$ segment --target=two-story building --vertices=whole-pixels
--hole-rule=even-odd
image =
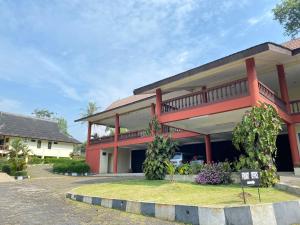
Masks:
[[[268,42],[257,45],[181,73],[136,89],[133,96],[115,102],[105,110],[76,121],[88,121],[88,128],[86,156],[86,160],[94,172],[104,173],[141,172],[142,164],[145,157],[146,144],[152,140],[152,135],[148,136],[145,130],[152,116],[156,115],[162,126],[163,132],[168,134],[171,130],[172,137],[180,143],[180,151],[204,156],[208,163],[214,161],[232,160],[240,155],[232,145],[232,131],[247,110],[261,102],[273,105],[282,119],[284,128],[277,141],[278,153],[276,160],[278,171],[292,171],[294,166],[300,164],[299,149],[300,117],[300,38],[282,44]],[[101,125],[115,128],[114,136],[94,137],[94,130],[97,125]],[[127,133],[120,133],[120,127],[129,129]]]

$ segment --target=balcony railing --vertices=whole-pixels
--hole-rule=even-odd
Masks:
[[[113,142],[114,140],[114,135],[111,135],[109,136],[95,137],[90,140],[91,145],[92,144],[105,143]]]
[[[283,100],[277,96],[275,92],[273,91],[264,84],[261,82],[258,83],[259,89],[260,94],[277,105],[283,110],[286,111],[286,106]]]
[[[291,114],[300,114],[300,100],[294,100],[296,101],[292,101],[290,102]]]
[[[197,92],[167,100],[162,103],[162,113],[173,112],[188,108],[190,108],[202,105],[219,102],[222,101],[238,97],[245,96],[248,94],[248,83],[246,78],[231,82],[202,91]]]
[[[118,139],[119,140],[125,140],[149,136],[146,130],[144,128],[143,130],[129,131],[125,133],[119,134]],[[90,143],[93,144],[105,143],[114,142],[114,135],[111,136],[95,137],[90,140]],[[164,134],[167,133],[175,133],[182,132],[183,130],[178,128],[170,127],[171,126],[162,125],[162,131]]]
[[[135,131],[130,131],[125,133],[119,134],[119,140],[125,140],[135,138],[144,137],[148,136],[147,131],[145,130],[137,130]]]

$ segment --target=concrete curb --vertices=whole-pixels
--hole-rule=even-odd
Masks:
[[[287,184],[285,183],[281,182],[276,184],[275,183],[275,188],[279,189],[280,190],[288,192],[293,194],[300,195],[300,188],[299,186],[295,186]]]
[[[212,207],[198,206],[180,205],[162,204],[150,202],[144,202],[130,201],[119,199],[111,199],[73,194],[69,192],[66,194],[66,198],[89,204],[96,205],[128,212],[131,213],[140,214],[170,221],[175,221],[197,225],[201,224],[202,225],[284,225],[300,223],[300,202],[296,200],[283,202],[241,206],[227,207]]]
[[[92,176],[95,174],[89,173],[58,173],[54,172],[54,174],[57,174],[67,176]]]
[[[15,180],[19,180],[30,179],[30,176],[15,176]]]

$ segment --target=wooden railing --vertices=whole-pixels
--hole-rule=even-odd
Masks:
[[[144,128],[143,130],[129,131],[125,133],[119,134],[118,139],[119,140],[125,140],[149,136],[146,130]],[[105,143],[114,142],[114,136],[105,136],[101,137],[97,137],[90,140],[90,144],[94,144]],[[162,131],[164,134],[167,133],[175,133],[182,132],[183,130],[178,128],[162,125]]]
[[[283,110],[286,111],[286,106],[283,100],[276,95],[276,93],[266,86],[266,85],[259,81],[258,86],[259,86],[259,90],[260,94],[277,105],[278,106]]]
[[[162,131],[164,134],[167,133],[176,133],[184,131],[183,130],[179,128],[172,127],[170,126],[162,125]]]
[[[248,83],[246,78],[242,79],[231,82],[202,91],[197,92],[167,100],[162,103],[162,113],[178,111],[183,109],[190,108],[202,105],[207,104],[218,102],[226,100],[233,98],[244,96],[248,94]]]
[[[290,104],[291,114],[300,114],[300,100],[294,100],[296,101],[291,101]]]
[[[90,141],[91,144],[106,143],[115,141],[114,140],[114,135],[109,135],[111,136],[105,136],[92,138]]]
[[[125,133],[119,134],[119,140],[123,140],[135,138],[144,137],[148,136],[147,131],[145,130],[137,130],[135,131],[129,131]]]

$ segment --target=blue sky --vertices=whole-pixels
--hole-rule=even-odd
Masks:
[[[43,0],[27,1],[0,0],[0,111],[30,114],[36,108],[46,108],[68,119],[70,134],[82,141],[86,138],[86,125],[72,122],[80,116],[80,112],[86,106],[88,101],[96,101],[103,111],[112,101],[131,95],[133,89],[232,53],[266,41],[271,41],[279,43],[289,40],[283,33],[281,26],[273,19],[271,9],[280,1],[272,0],[213,0],[209,1],[205,0],[98,0]]]

